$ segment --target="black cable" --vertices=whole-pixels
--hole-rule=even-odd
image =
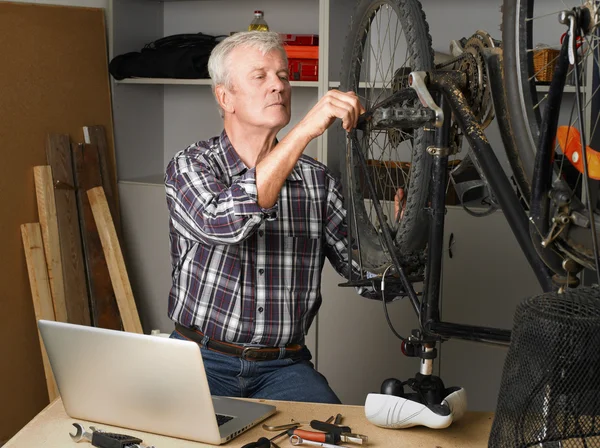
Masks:
[[[388,314],[387,305],[385,298],[385,277],[388,271],[391,267],[391,265],[387,267],[382,276],[381,289],[382,300],[384,312],[388,325],[395,336],[402,340],[405,343],[407,339],[401,336],[395,329]]]

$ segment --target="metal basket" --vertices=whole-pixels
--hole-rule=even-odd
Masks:
[[[489,448],[523,448],[527,447],[550,448],[600,448],[600,349],[600,290],[594,286],[566,291],[562,294],[548,293],[529,298],[520,303],[516,311],[510,347],[504,367],[496,413],[489,441]]]

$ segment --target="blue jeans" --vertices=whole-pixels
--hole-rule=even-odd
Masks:
[[[199,345],[212,396],[221,396],[263,399],[340,404],[340,400],[329,386],[325,377],[314,369],[311,359],[310,351],[306,348],[300,358],[292,359],[288,358],[269,361],[249,361],[236,357],[213,352]],[[170,338],[188,340],[174,330]]]

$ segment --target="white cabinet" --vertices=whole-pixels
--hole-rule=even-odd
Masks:
[[[171,284],[171,268],[169,250],[169,227],[164,186],[156,183],[133,182],[121,181],[119,185],[119,194],[122,214],[123,250],[132,287],[137,304],[142,325],[146,333],[158,328],[163,333],[172,332],[173,324],[167,315],[168,297]]]
[[[442,321],[507,329],[512,329],[513,315],[517,305],[524,298],[541,293],[541,289],[502,212],[497,212],[484,218],[476,218],[468,214],[460,207],[448,207],[445,224],[441,309]],[[467,391],[470,410],[494,410],[507,348],[479,343],[456,340],[451,340],[441,344],[440,359],[441,376],[447,386],[463,386]]]
[[[405,357],[401,352],[401,343],[387,326],[382,302],[363,298],[358,295],[353,288],[336,286],[347,281],[335,272],[328,263],[325,268],[323,278],[327,280],[322,286],[323,301],[318,320],[318,369],[328,380],[330,385],[344,404],[363,405],[367,394],[380,391],[381,383],[387,378],[396,378],[403,380],[413,377],[420,367],[418,359]],[[388,304],[388,313],[396,331],[402,336],[407,337],[412,329],[418,327],[418,321],[409,301],[407,299]]]

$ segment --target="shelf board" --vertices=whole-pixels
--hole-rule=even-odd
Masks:
[[[549,92],[550,85],[537,85],[536,87],[538,92]],[[563,92],[568,93],[575,93],[575,86],[571,85],[565,85]],[[583,91],[585,86],[581,86]]]
[[[164,78],[127,78],[116,82],[119,84],[147,84],[170,85],[202,85],[211,86],[211,79],[186,79]],[[290,83],[292,87],[318,87],[318,81],[291,81]]]

